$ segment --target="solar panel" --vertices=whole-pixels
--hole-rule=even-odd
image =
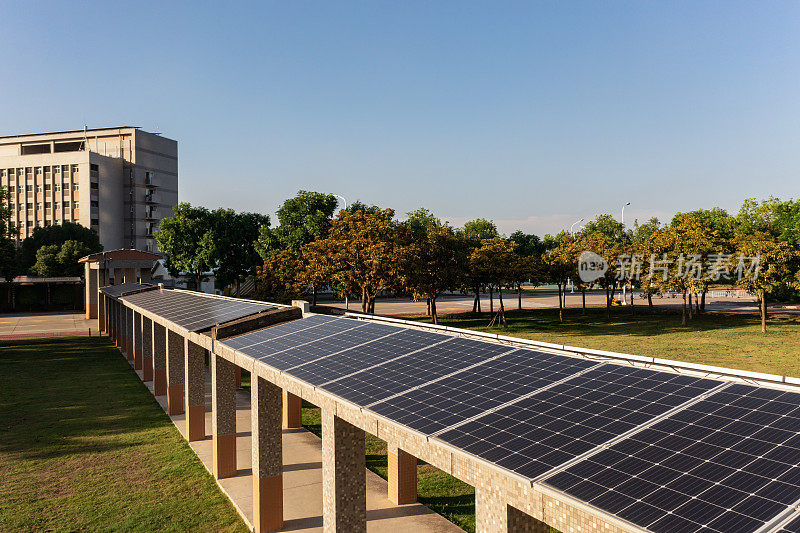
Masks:
[[[396,334],[406,330],[402,328],[346,319],[339,319],[336,321],[300,331],[295,334],[274,339],[268,342],[239,350],[244,354],[252,357],[279,370],[285,370],[325,357],[330,356],[389,335]]]
[[[178,325],[190,331],[197,331],[263,311],[277,308],[272,305],[233,300],[195,293],[169,290],[155,290],[124,296],[123,300],[157,315]]]
[[[611,364],[601,366],[443,433],[438,438],[454,446],[529,478],[535,478],[656,417],[708,391],[721,383],[715,381]]]
[[[799,516],[782,527],[777,533],[800,533],[800,516]]]
[[[144,289],[155,289],[156,287],[150,284],[130,283],[122,283],[122,284],[106,286],[99,289],[105,294],[112,297],[117,298],[121,297],[123,293]]]
[[[735,384],[694,404],[547,479],[547,484],[655,532],[698,530],[713,532],[754,531],[788,510],[800,500],[800,393]]]
[[[322,384],[324,389],[350,401],[365,406],[404,392],[421,385],[510,351],[510,347],[462,338],[449,337],[445,342],[429,347],[424,348],[412,354],[384,363],[379,366]]]
[[[555,382],[596,364],[590,361],[528,350],[515,350],[497,358],[400,395],[369,406],[376,413],[421,432],[431,434],[483,413],[502,404]]]
[[[318,385],[381,363],[401,356],[408,353],[440,342],[450,340],[448,336],[412,329],[402,329],[398,333],[380,338],[372,342],[340,352],[331,357],[326,357],[287,369],[288,373],[313,385]],[[379,374],[381,370],[375,369]]]
[[[294,334],[294,333],[327,324],[340,324],[342,320],[334,317],[323,315],[313,315],[307,318],[280,323],[261,330],[251,332],[235,337],[224,339],[224,343],[228,346],[234,349],[243,349],[247,348],[252,349],[259,345],[264,345],[271,341]],[[354,324],[355,327],[355,321],[351,320]]]

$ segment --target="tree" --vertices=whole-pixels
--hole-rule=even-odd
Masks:
[[[465,223],[464,227],[460,231],[470,244],[473,251],[479,248],[484,239],[498,238],[499,234],[496,226],[493,221],[480,218]],[[471,268],[468,274],[468,282],[474,294],[473,308],[472,312],[481,313],[480,298],[481,288],[488,282],[477,272]],[[493,297],[490,285],[490,311],[493,312]]]
[[[654,217],[641,225],[635,220],[632,235],[632,250],[641,260],[641,271],[645,273],[644,278],[640,277],[640,287],[647,297],[649,310],[653,313],[653,307],[652,296],[657,292],[658,288],[657,284],[646,274],[650,272],[652,260],[656,251],[653,246],[652,240],[654,236],[659,230],[661,225],[658,219]]]
[[[469,259],[473,269],[481,279],[486,279],[490,287],[497,286],[499,293],[499,309],[497,314],[493,316],[489,324],[489,327],[499,320],[506,326],[502,293],[502,287],[511,282],[514,276],[512,269],[517,257],[515,251],[516,244],[512,241],[499,238],[490,238],[481,240],[481,246],[472,251]]]
[[[402,254],[402,245],[399,238],[397,225],[392,220],[395,211],[389,209],[372,212],[359,210],[354,212],[341,210],[333,221],[328,237],[310,244],[307,249],[308,253],[318,254],[314,261],[325,262],[333,267],[332,279],[347,288],[358,287],[361,293],[362,311],[366,313],[374,313],[375,297],[383,290],[398,287]]]
[[[469,246],[467,241],[463,236],[459,235],[448,225],[435,218],[429,211],[422,209],[409,214],[409,219],[404,225],[406,230],[401,273],[404,288],[410,291],[415,298],[426,298],[429,302],[431,315],[434,324],[438,323],[436,300],[444,291],[456,289],[462,285],[466,273]]]
[[[310,282],[312,296],[312,305],[316,305],[316,297],[318,288],[326,284],[329,280],[321,275],[321,271],[311,272],[304,257],[304,247],[312,242],[326,238],[330,230],[332,218],[338,203],[336,197],[330,194],[301,190],[294,197],[287,199],[277,211],[279,226],[271,230],[267,225],[262,226],[255,248],[265,261],[277,250],[288,250],[297,255],[300,260],[295,265],[300,269],[296,274],[297,279],[303,278]]]
[[[72,240],[69,240],[60,245],[56,244],[41,246],[36,254],[36,262],[31,269],[32,273],[41,277],[76,277],[83,274],[83,266],[77,262],[80,258],[92,253],[84,243]]]
[[[518,309],[522,310],[522,284],[527,281],[536,283],[541,276],[543,266],[541,261],[541,257],[545,250],[544,246],[539,237],[533,234],[526,234],[519,230],[511,234],[509,239],[517,245],[515,249],[517,256],[512,269],[513,273],[513,283],[517,290],[518,302]]]
[[[219,289],[234,284],[238,290],[240,280],[248,275],[254,274],[261,258],[255,247],[258,238],[262,227],[269,228],[270,220],[268,216],[256,213],[237,213],[230,209],[218,209],[211,212],[211,226],[210,243],[213,248],[210,252],[210,262],[214,265],[215,281]]]
[[[199,290],[205,273],[209,272],[215,266],[214,257],[215,253],[213,216],[206,208],[193,206],[188,203],[180,203],[173,208],[174,215],[161,221],[155,235],[159,249],[167,256],[166,267],[174,277],[186,273],[193,278]]]
[[[11,195],[6,187],[0,187],[0,277],[10,282],[15,276],[17,271],[16,250],[13,239],[18,235],[16,227],[12,224],[11,220],[12,212],[10,206]]]
[[[739,257],[734,257],[737,263],[733,270],[751,268],[744,261],[755,261],[754,271],[748,272],[737,280],[737,284],[758,296],[761,321],[761,332],[766,333],[767,301],[769,295],[778,288],[788,286],[796,287],[800,280],[795,275],[797,264],[798,252],[791,247],[789,243],[781,241],[774,235],[763,231],[758,231],[754,233],[738,234],[734,239],[734,245]]]
[[[272,253],[264,262],[262,266],[256,267],[257,287],[256,293],[261,299],[279,302],[288,302],[303,294],[305,285],[302,279],[297,276],[302,268],[299,256],[290,250],[280,250]]]
[[[100,243],[97,231],[72,222],[65,222],[61,224],[35,228],[31,236],[23,240],[19,256],[19,268],[21,272],[29,272],[37,261],[37,251],[42,247],[48,245],[61,245],[68,241],[75,241],[83,244],[87,250],[86,255],[103,251],[103,247]]]
[[[563,312],[565,296],[564,291],[566,287],[568,279],[576,277],[577,269],[577,255],[576,250],[577,245],[575,239],[571,234],[563,231],[553,238],[547,240],[550,246],[543,256],[543,260],[546,271],[546,277],[552,282],[556,284],[558,289],[559,317],[560,322],[563,322]]]

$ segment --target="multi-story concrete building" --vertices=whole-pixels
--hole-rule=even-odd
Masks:
[[[11,193],[12,221],[19,229],[19,239],[30,236],[35,228],[72,221],[96,230],[105,249],[134,248],[142,250],[157,251],[153,233],[161,219],[170,216],[173,208],[178,202],[178,174],[177,141],[133,127],[91,129],[0,137],[0,187],[8,187]]]

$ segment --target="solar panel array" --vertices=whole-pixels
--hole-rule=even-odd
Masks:
[[[143,289],[155,289],[155,285],[135,283],[124,283],[116,285],[110,285],[102,288],[99,290],[108,296],[115,298],[119,298],[125,293],[132,291],[135,291]]]
[[[159,289],[132,294],[124,296],[123,300],[170,321],[190,331],[199,331],[226,322],[264,311],[277,308],[272,305],[255,303],[215,297],[198,293]]]
[[[532,481],[544,484],[652,532],[681,531],[735,532],[782,527],[780,531],[800,533],[800,517],[782,526],[800,501],[800,394],[578,358],[374,322],[321,316],[313,316],[222,341],[231,348],[383,417]]]

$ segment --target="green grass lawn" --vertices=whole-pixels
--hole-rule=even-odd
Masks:
[[[72,337],[0,342],[0,531],[69,531],[86,530],[123,531],[182,530],[205,531],[247,531],[245,524],[145,386],[107,338]]]
[[[550,309],[516,310],[506,311],[508,328],[497,327],[487,328],[490,317],[488,313],[478,316],[471,313],[439,316],[439,324],[503,334],[547,342],[678,360],[774,374],[800,376],[800,315],[773,315],[769,317],[766,334],[761,333],[759,316],[750,314],[707,312],[694,317],[685,327],[681,325],[680,311],[660,309],[651,314],[645,306],[638,306],[634,317],[628,307],[613,307],[611,321],[606,319],[605,308],[588,308],[586,317],[582,315],[580,309],[570,308],[565,310],[563,323],[559,323],[557,310]],[[428,317],[417,317],[418,320],[430,322]]]

